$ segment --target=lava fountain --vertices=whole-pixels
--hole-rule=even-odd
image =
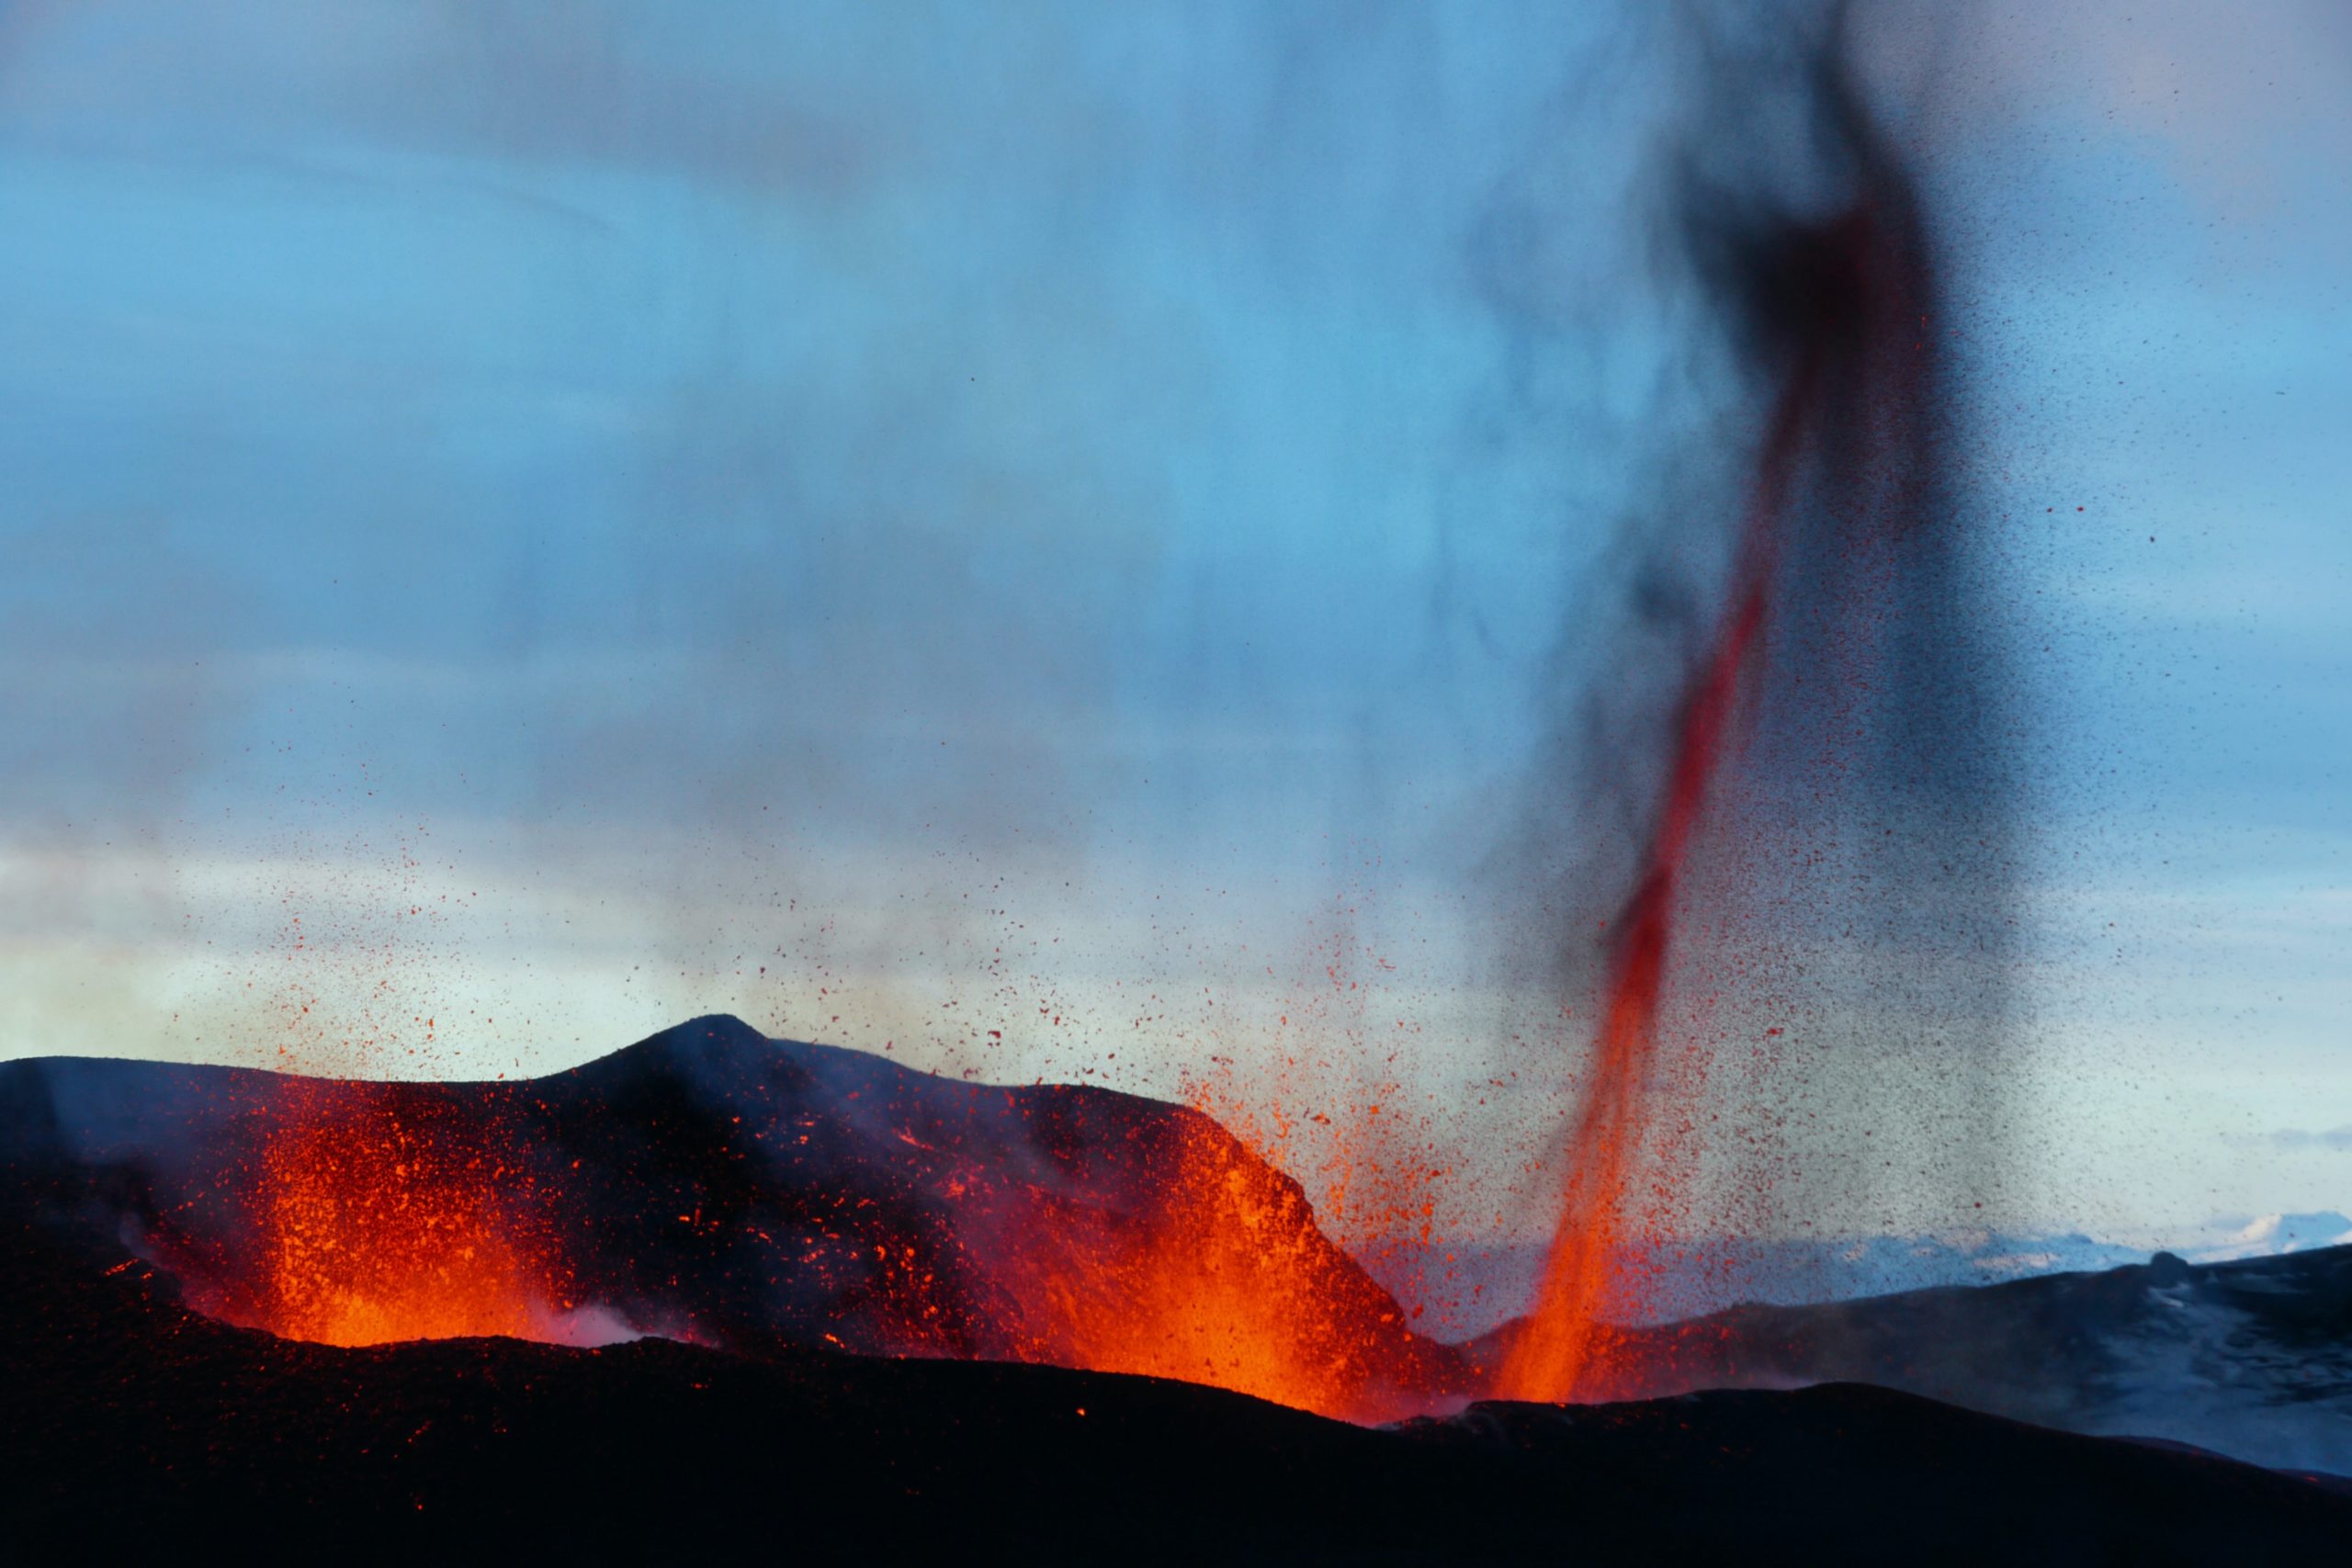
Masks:
[[[1871,774],[1890,748],[1930,754],[1964,742],[1965,723],[1938,744],[1915,743],[1919,713],[1883,705],[1941,701],[1873,693],[1937,678],[1920,660],[1950,657],[1950,649],[1903,647],[1919,629],[1890,637],[1922,599],[1949,600],[1953,553],[1941,463],[1933,277],[1913,190],[1833,48],[1812,65],[1808,146],[1823,166],[1807,176],[1843,194],[1811,211],[1758,212],[1756,196],[1690,178],[1684,242],[1703,286],[1726,304],[1736,350],[1769,393],[1720,610],[1682,686],[1630,890],[1606,934],[1597,1020],[1582,1100],[1566,1139],[1556,1224],[1533,1310],[1510,1341],[1496,1389],[1505,1396],[1561,1401],[1616,1382],[1602,1308],[1625,1306],[1624,1259],[1641,1252],[1634,1185],[1662,1213],[1679,1208],[1684,1172],[1644,1145],[1659,1122],[1661,1007],[1669,983],[1678,920],[1689,917],[1691,863],[1712,814],[1731,796],[1770,795],[1760,773],[1780,770],[1782,793],[1824,798],[1861,788],[1849,778],[1825,784],[1806,769]],[[1758,727],[1772,732],[1779,750],[1748,751]],[[1726,789],[1747,753],[1755,759],[1741,792]],[[1971,778],[1954,768],[1943,787],[1965,788]],[[1906,824],[1923,841],[1936,829]]]
[[[494,1335],[527,1337],[543,1334],[548,1283],[543,1268],[514,1231],[497,1199],[510,1169],[489,1150],[449,1147],[392,1109],[370,1108],[345,1117],[296,1118],[274,1134],[262,1156],[263,1180],[258,1243],[271,1327],[284,1337],[350,1346],[413,1339]]]
[[[240,1214],[227,1231],[234,1244],[206,1247],[167,1227],[154,1242],[190,1286],[191,1302],[213,1315],[291,1338],[348,1347],[430,1338],[500,1336],[559,1342],[575,1341],[561,1246],[539,1214],[540,1184],[503,1122],[447,1094],[418,1087],[288,1077],[277,1082],[229,1197]]]
[[[1781,514],[1814,371],[1808,362],[1783,394],[1766,445],[1743,535],[1731,605],[1687,703],[1639,882],[1612,936],[1606,1000],[1593,1047],[1590,1086],[1574,1126],[1561,1211],[1533,1311],[1502,1368],[1498,1390],[1510,1397],[1558,1399],[1575,1393],[1599,1330],[1595,1313],[1621,1247],[1626,1184],[1639,1152],[1680,875],[1714,775],[1731,740],[1737,703],[1767,623]]]

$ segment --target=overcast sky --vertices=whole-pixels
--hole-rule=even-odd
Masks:
[[[1171,1095],[1195,1084],[1289,1116],[1399,1099],[1459,1164],[1454,1222],[1487,1224],[1557,1127],[1569,1063],[1512,1036],[1532,1012],[1493,862],[1543,723],[1537,685],[1675,423],[1710,412],[1661,400],[1680,323],[1645,277],[1644,190],[1681,105],[1653,6],[817,6],[120,0],[0,8],[0,1052],[122,1054],[465,1077],[555,1069],[704,1010],[989,1078],[1071,1077]],[[2032,759],[2027,1217],[2120,1235],[2351,1200],[2352,854],[2342,806],[2352,744],[2352,31],[2329,6],[1987,6],[1936,30],[1873,29],[1876,91],[1917,140],[1960,328],[1971,447]]]

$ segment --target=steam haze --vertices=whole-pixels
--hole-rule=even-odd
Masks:
[[[0,441],[12,492],[0,522],[0,1048],[466,1077],[551,1071],[708,1010],[948,1073],[1208,1095],[1287,1128],[1272,1152],[1326,1196],[1320,1124],[1403,1119],[1384,1159],[1443,1149],[1438,1222],[1453,1235],[1540,1233],[1585,1034],[1572,1009],[1639,850],[1651,750],[1721,596],[1764,395],[1688,227],[1833,203],[1850,169],[1804,158],[1786,69],[1757,69],[1823,15],[1645,6],[583,7],[175,3],[12,6],[0,28]],[[2327,7],[2113,11],[1852,9],[1854,78],[1933,242],[1955,555],[1883,600],[1871,752],[1825,773],[1804,709],[1759,709],[1747,781],[1711,821],[1702,921],[1668,990],[1685,1039],[1791,1042],[1707,1066],[1699,1105],[1740,1117],[1796,1195],[1690,1224],[1928,1228],[2001,1222],[2150,1235],[2221,1214],[2343,1207],[2345,1102],[2346,690],[2346,197],[2340,150],[2352,45]],[[1973,857],[1921,908],[1919,866],[1865,854],[1848,829],[1894,811]],[[1938,1077],[1922,1017],[2001,1040],[1996,1094]],[[1900,1151],[1866,1177],[1850,1156],[1862,1134]],[[2000,1145],[1996,1182],[1953,1152]]]

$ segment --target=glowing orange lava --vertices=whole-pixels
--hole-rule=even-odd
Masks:
[[[1061,1213],[1024,1248],[1023,1300],[1030,1358],[1085,1369],[1161,1376],[1213,1385],[1342,1418],[1384,1420],[1420,1406],[1442,1376],[1427,1346],[1409,1334],[1401,1309],[1320,1231],[1303,1190],[1209,1118],[1191,1112],[1156,1179],[1154,1199],[1142,1215],[1122,1220],[1086,1210]]]
[[[557,1271],[512,1201],[529,1188],[528,1178],[490,1146],[494,1139],[465,1134],[451,1118],[435,1118],[427,1106],[379,1091],[342,1103],[303,1085],[292,1089],[259,1155],[252,1266],[232,1315],[288,1337],[344,1346],[472,1336],[548,1338]]]
[[[1640,883],[1614,931],[1606,996],[1587,1077],[1588,1090],[1569,1140],[1560,1213],[1534,1309],[1508,1350],[1495,1387],[1502,1397],[1557,1401],[1577,1396],[1607,1337],[1598,1314],[1626,1237],[1625,1193],[1640,1151],[1657,1051],[1658,1018],[1681,874],[1730,734],[1736,706],[1761,645],[1789,484],[1814,380],[1809,365],[1793,376],[1778,404],[1742,533],[1731,599],[1710,655],[1686,701]]]

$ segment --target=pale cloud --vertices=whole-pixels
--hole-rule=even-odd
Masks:
[[[2277,1148],[2290,1151],[2319,1150],[2352,1152],[2352,1124],[2324,1131],[2312,1131],[2294,1129],[2279,1129],[2269,1134],[2268,1141]]]

